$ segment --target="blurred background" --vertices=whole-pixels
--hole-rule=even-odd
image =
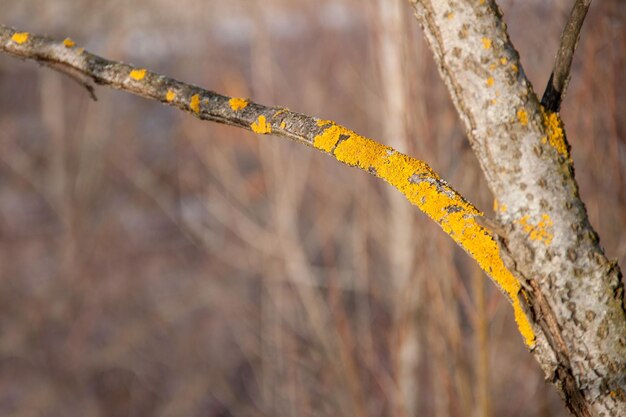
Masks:
[[[401,416],[566,416],[566,410],[521,341],[506,300],[453,242],[389,186],[314,150],[276,137],[259,137],[239,129],[203,122],[176,110],[131,95],[99,87],[95,103],[74,81],[36,64],[0,54],[0,416]],[[0,1],[1,22],[25,31],[71,38],[94,53],[147,68],[219,92],[330,119],[426,161],[468,199],[490,214],[493,200],[407,2],[400,0],[177,0],[45,0]],[[593,4],[584,28],[563,110],[583,198],[608,255],[626,266],[626,118],[626,1],[606,0]],[[571,0],[537,1],[500,1],[526,72],[539,94],[543,92]]]

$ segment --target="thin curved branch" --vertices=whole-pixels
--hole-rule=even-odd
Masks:
[[[562,101],[565,95],[569,82],[571,65],[575,51],[577,47],[580,36],[580,32],[592,0],[576,0],[561,36],[559,48],[555,60],[554,66],[549,80],[541,100],[541,104],[549,111],[558,112]]]
[[[201,119],[236,126],[261,134],[271,134],[288,138],[317,149],[348,165],[357,167],[384,180],[399,190],[407,199],[440,225],[443,230],[473,258],[507,296],[514,307],[515,318],[526,345],[533,346],[535,339],[534,331],[522,307],[521,285],[506,267],[499,253],[498,245],[487,229],[477,222],[483,214],[453,189],[424,162],[403,154],[332,122],[301,114],[279,107],[268,107],[240,98],[229,97],[191,85],[130,65],[105,59],[77,47],[72,40],[57,41],[50,38],[17,31],[0,25],[0,50],[18,57],[30,59],[80,74],[91,79],[96,83],[122,90],[178,108]]]

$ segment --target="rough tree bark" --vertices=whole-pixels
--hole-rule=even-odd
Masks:
[[[349,165],[357,167],[387,181],[436,222],[474,259],[511,301],[520,333],[549,378],[554,383],[572,413],[579,416],[601,416],[626,415],[626,316],[621,276],[617,263],[607,260],[590,224],[574,178],[573,166],[562,122],[557,114],[543,108],[525,76],[517,53],[509,40],[501,13],[493,1],[412,0],[416,15],[423,28],[489,184],[497,199],[498,217],[495,221],[484,220],[480,211],[456,192],[424,163],[355,133],[335,123],[296,113],[283,108],[262,106],[245,99],[228,97],[168,78],[143,69],[98,57],[76,46],[72,40],[59,41],[0,26],[0,50],[19,57],[33,59],[70,75],[94,93],[89,81],[127,91],[176,107],[202,119],[249,129],[256,133],[283,136],[316,148]]]
[[[458,112],[464,124],[471,144],[497,202],[502,255],[511,271],[521,280],[526,291],[523,302],[527,307],[538,337],[533,352],[548,378],[556,385],[568,407],[575,415],[626,416],[626,318],[621,274],[617,264],[606,259],[580,198],[564,127],[559,115],[543,108],[524,73],[517,53],[509,39],[500,9],[493,1],[412,0],[416,16],[422,26]],[[562,77],[561,92],[565,81]]]

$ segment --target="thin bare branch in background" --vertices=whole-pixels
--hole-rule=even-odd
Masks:
[[[562,101],[565,96],[569,82],[570,76],[570,71],[574,54],[577,48],[582,27],[592,0],[575,0],[575,2],[561,36],[559,48],[555,59],[554,66],[547,85],[542,97],[541,103],[548,111],[555,112],[559,112]]]

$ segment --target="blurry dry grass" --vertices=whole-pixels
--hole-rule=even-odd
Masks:
[[[379,182],[300,145],[207,123],[126,94],[99,89],[96,104],[77,85],[46,69],[0,55],[0,416],[533,416],[566,415],[566,411],[521,342],[506,301],[442,232]],[[384,12],[394,1],[323,0],[221,1],[0,1],[0,14],[5,24],[58,37],[70,36],[98,54],[138,64],[215,90],[335,120],[425,160],[479,207],[490,210],[491,198],[408,6],[402,2],[398,14]],[[610,256],[626,261],[626,120],[623,116],[626,103],[626,4],[619,0],[606,0],[593,5],[576,60],[571,88],[563,109],[583,197]],[[545,86],[568,2],[502,1],[513,39],[538,92]]]

